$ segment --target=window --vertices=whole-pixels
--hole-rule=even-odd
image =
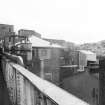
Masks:
[[[39,58],[42,59],[50,59],[50,52],[51,54],[50,49],[39,49]]]

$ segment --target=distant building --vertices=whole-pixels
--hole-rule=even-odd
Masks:
[[[67,41],[63,40],[52,39],[42,38],[47,41],[48,41],[52,44],[57,44],[63,46],[64,46],[66,42]]]
[[[76,45],[74,43],[65,41],[65,40],[56,39],[52,39],[42,38],[45,40],[50,42],[50,44],[57,44],[61,46],[67,51],[70,50],[68,49],[75,50],[76,49]]]
[[[13,25],[1,24],[0,25],[0,32],[14,32],[14,26]]]
[[[99,96],[100,98],[99,93],[99,83],[100,85],[99,80],[99,75],[98,73],[94,74],[91,74],[91,73],[87,71],[82,71],[84,72],[79,72],[73,75],[69,76],[69,77],[64,79],[62,82],[62,88],[66,90],[72,94],[78,97],[87,102],[91,105],[99,105]]]
[[[84,67],[88,66],[89,62],[97,62],[97,58],[96,60],[97,56],[96,58],[96,53],[90,52],[92,51],[83,50],[79,50],[79,67],[82,71],[82,68],[84,71]]]
[[[59,68],[61,64],[61,62],[60,58],[62,54],[62,50],[63,50],[61,46],[54,44],[51,45],[50,42],[44,40],[40,38],[36,37],[34,35],[30,37],[29,36],[29,40],[32,44],[32,64],[33,62],[32,67],[32,72],[39,76],[41,76],[42,61],[43,61],[43,65],[44,75],[43,73],[44,79],[45,79],[50,81],[56,84],[59,84]]]
[[[37,37],[41,38],[41,34],[40,34],[37,32],[33,30],[20,29],[18,32],[18,35],[28,36],[32,36],[33,35]]]
[[[12,25],[4,24],[0,24],[0,37],[2,37],[6,35],[9,35],[14,34],[14,26]]]

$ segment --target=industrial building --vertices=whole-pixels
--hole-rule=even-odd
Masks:
[[[6,93],[8,92],[10,94],[6,94],[6,97],[10,97],[10,102],[12,102],[12,105],[27,105],[35,105],[57,105],[70,105],[68,104],[77,105],[75,104],[82,105],[104,105],[105,91],[105,58],[103,57],[102,56],[103,60],[98,59],[98,63],[97,60],[97,55],[94,53],[89,51],[81,50],[72,50],[70,49],[66,50],[61,46],[56,43],[51,43],[48,41],[42,39],[40,34],[32,30],[19,30],[18,35],[14,34],[14,30],[12,25],[2,25],[0,26],[1,32],[1,50],[0,54],[1,70],[0,76],[1,80],[1,87],[4,86],[4,82],[6,83],[4,91],[2,88],[0,91],[1,94]]]
[[[45,79],[50,81],[56,84],[59,84],[59,73],[61,62],[60,57],[61,59],[62,54],[61,52],[63,51],[63,47],[59,45],[55,44],[51,44],[50,42],[44,40],[39,37],[34,36],[36,35],[31,34],[27,31],[29,33],[27,33],[22,34],[21,32],[20,36],[24,35],[25,37],[25,35],[29,37],[28,38],[29,41],[32,45],[32,60],[31,64],[32,68],[29,70],[39,76],[41,76]]]

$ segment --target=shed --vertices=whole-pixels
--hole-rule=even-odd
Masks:
[[[96,54],[90,51],[84,50],[79,50],[79,65],[80,69],[84,69],[84,67],[86,67],[89,61],[90,62],[96,62],[97,61],[96,56]]]
[[[89,51],[84,50],[80,50],[80,53],[86,56],[86,59],[89,61],[96,61],[96,54],[88,50]]]

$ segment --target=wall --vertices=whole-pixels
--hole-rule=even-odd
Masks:
[[[92,104],[93,105],[98,105],[99,101],[98,103],[99,93],[99,81],[98,77],[92,74],[90,74],[87,72],[80,72],[82,73],[78,73],[70,77],[63,80],[62,83],[62,88],[63,88],[69,92],[88,102]]]
[[[79,63],[79,52],[77,51],[70,50],[69,53],[70,64],[73,65],[78,65]]]
[[[19,69],[19,67],[15,68],[16,67],[12,67],[14,66],[10,64],[14,62],[11,62],[10,60],[3,58],[2,63],[4,76],[6,83],[7,88],[9,93],[9,96],[8,96],[10,99],[11,105],[55,105],[54,102],[55,101],[50,100],[49,97],[45,96],[42,92],[44,91],[41,91],[46,89],[46,87],[40,91],[38,90],[42,88],[43,88],[44,84],[45,83],[47,83],[41,79],[42,80],[40,81],[37,80],[41,78],[39,78],[31,73],[29,71],[28,74],[26,69],[25,72],[24,73],[20,73],[21,70],[22,71],[24,71],[24,68],[20,68],[20,71],[19,71],[18,72],[17,68]],[[5,105],[9,105],[9,103],[5,102]],[[22,75],[26,73],[29,76],[24,75]],[[39,85],[39,87],[34,84],[37,84],[38,83]],[[44,86],[48,86],[48,87],[50,86],[46,85]],[[29,75],[30,73],[31,75],[31,76]],[[27,77],[30,77],[28,78],[27,80]],[[32,80],[32,77],[34,79]],[[42,85],[40,84],[41,82],[42,84]],[[49,84],[51,85],[50,82]],[[29,78],[31,78],[30,80]],[[34,80],[35,78],[35,82]],[[4,105],[3,103],[2,105]]]
[[[41,38],[41,34],[40,34],[37,32],[33,30],[20,29],[18,32],[19,35],[28,36],[35,35],[37,37]]]
[[[33,48],[32,55],[32,67],[31,72],[32,72],[37,75],[40,76],[40,72],[41,66],[40,68],[41,64],[40,66],[40,60],[38,54],[38,49],[40,48]]]
[[[47,52],[51,53],[47,55],[49,56],[46,56],[46,59],[45,56],[43,57],[45,58],[44,61],[44,73],[45,77],[44,75],[45,79],[46,79],[56,84],[60,83],[59,82],[59,69],[61,62],[60,63],[60,58],[62,50],[57,48],[45,48],[47,50],[51,50]],[[36,56],[34,52],[33,60],[33,65],[32,72],[40,76],[41,66],[41,59],[40,61],[39,57],[38,53],[39,55],[39,50],[44,48],[35,48],[34,47],[34,51],[35,53],[36,51]],[[37,51],[35,50],[37,49]]]
[[[1,24],[0,25],[0,32],[14,32],[14,28],[13,25]]]
[[[61,56],[61,49],[53,48],[51,49],[51,56],[50,59],[47,60],[45,60],[44,65],[46,66],[44,68],[45,73],[51,73],[52,74],[52,78],[51,79],[53,83],[58,84],[59,83],[59,67],[60,67],[60,56]],[[46,75],[46,74],[45,75]],[[47,76],[46,77],[47,77]]]

